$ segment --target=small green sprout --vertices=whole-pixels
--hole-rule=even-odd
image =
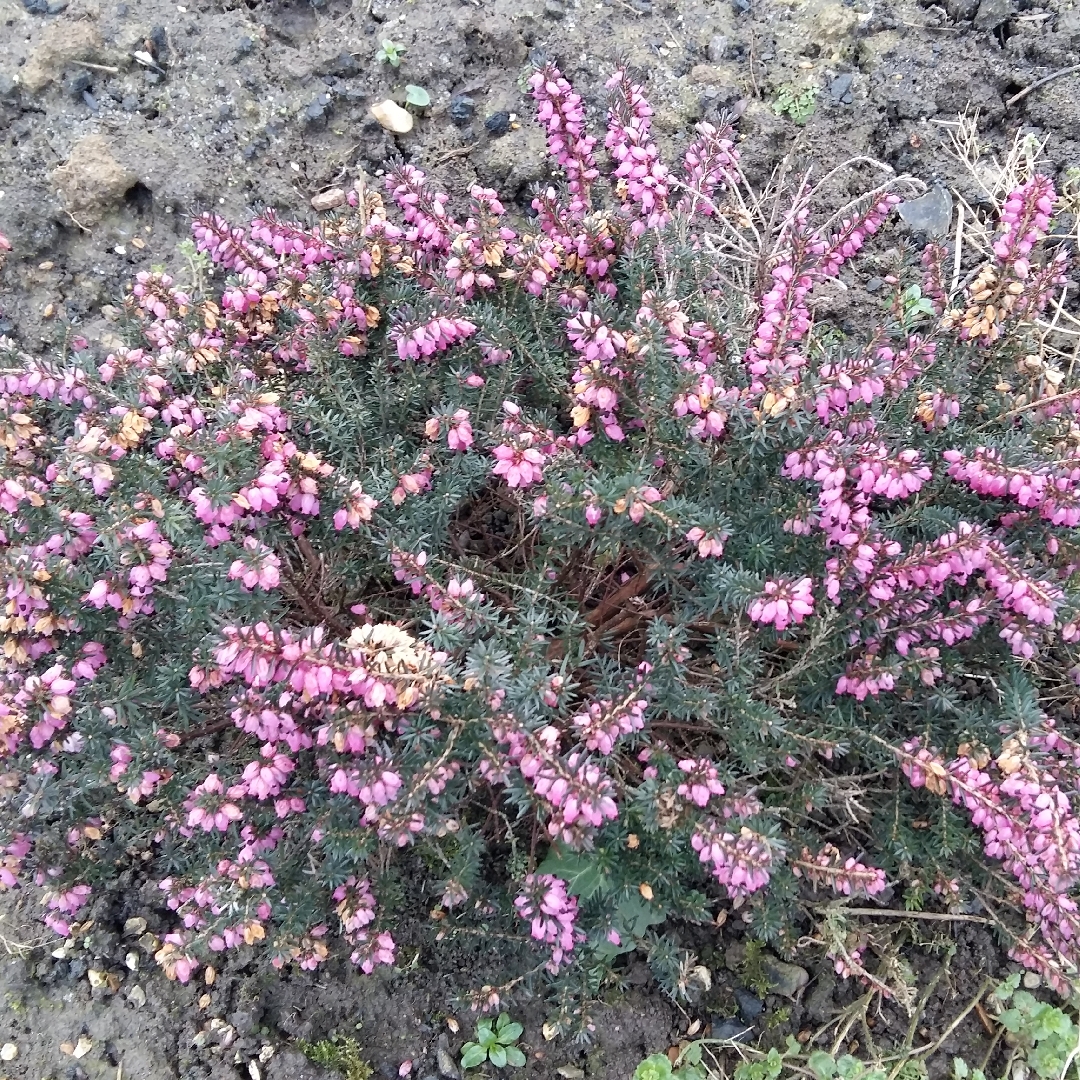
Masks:
[[[800,90],[789,84],[780,87],[777,98],[772,107],[775,113],[779,116],[788,115],[796,124],[801,125],[805,124],[814,111],[816,102],[817,89],[810,87]]]
[[[654,1054],[639,1063],[633,1075],[633,1080],[703,1080],[704,1075],[699,1067],[692,1064],[682,1064],[678,1067],[673,1066],[666,1054]]]
[[[483,1018],[478,1022],[475,1042],[465,1042],[461,1055],[461,1063],[464,1069],[472,1069],[488,1061],[498,1069],[508,1066],[523,1067],[526,1063],[526,1056],[515,1044],[523,1032],[523,1025],[511,1021],[507,1013],[502,1013],[493,1027],[491,1018]]]
[[[406,51],[406,46],[400,42],[396,42],[388,38],[382,40],[379,48],[376,53],[376,59],[382,63],[389,63],[392,67],[396,68],[400,67],[402,54]]]
[[[407,84],[405,88],[406,92],[406,104],[419,108],[425,108],[429,106],[431,102],[430,94],[424,87],[413,84]]]

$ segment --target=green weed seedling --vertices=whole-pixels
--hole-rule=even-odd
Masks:
[[[779,116],[788,115],[793,122],[799,125],[805,124],[813,113],[816,105],[817,92],[816,88],[808,87],[800,90],[790,85],[785,85],[780,88],[777,98],[772,107],[775,113]]]
[[[461,1062],[464,1069],[475,1068],[488,1061],[498,1069],[508,1066],[523,1067],[526,1063],[525,1055],[515,1044],[523,1032],[523,1025],[511,1021],[507,1013],[502,1013],[494,1024],[490,1018],[483,1018],[478,1022],[475,1041],[466,1042],[462,1049]]]
[[[400,67],[402,54],[406,51],[405,45],[388,38],[381,41],[379,49],[376,52],[376,59],[381,63],[389,63],[392,67],[396,68]]]

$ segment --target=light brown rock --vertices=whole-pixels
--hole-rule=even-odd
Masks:
[[[84,137],[74,146],[67,162],[53,173],[53,179],[64,200],[68,210],[85,225],[98,220],[104,211],[122,201],[126,193],[139,178],[134,172],[119,163],[114,156],[108,140],[104,136],[95,134]]]
[[[371,113],[383,128],[397,134],[405,134],[412,130],[413,124],[413,117],[411,113],[401,107],[391,100],[386,100],[371,107]]]
[[[343,188],[335,187],[314,196],[311,200],[311,205],[313,209],[319,212],[327,211],[343,205],[347,199]]]
[[[38,93],[63,76],[65,66],[75,60],[102,62],[104,45],[100,34],[94,24],[86,21],[63,20],[46,23],[38,44],[19,74],[20,82],[31,93]]]

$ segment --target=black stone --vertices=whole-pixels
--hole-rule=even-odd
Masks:
[[[761,999],[749,991],[741,987],[734,990],[734,996],[742,1020],[749,1024],[754,1023],[764,1010],[764,1004]]]
[[[845,73],[836,77],[830,85],[829,93],[834,103],[839,104],[850,104],[852,99],[851,90],[854,79],[853,73]]]
[[[455,125],[460,127],[468,124],[475,114],[475,104],[472,98],[465,95],[456,95],[451,101],[448,109],[450,118]]]
[[[34,14],[41,14],[43,15],[48,13],[48,5],[47,0],[23,0],[24,6],[29,13]]]
[[[167,33],[164,27],[159,25],[154,27],[151,31],[148,39],[152,47],[150,51],[158,64],[163,66],[167,63],[169,50],[167,40]]]
[[[236,57],[241,57],[246,56],[252,53],[254,49],[254,39],[249,36],[242,36],[237,43]]]
[[[121,101],[121,108],[126,112],[135,112],[139,107],[139,98],[133,95],[125,95]]]
[[[82,93],[82,99],[91,112],[98,113],[100,108],[96,99],[88,90]]]
[[[361,69],[357,60],[348,52],[343,50],[331,63],[327,69],[327,74],[339,77],[346,78],[357,75]]]
[[[751,0],[732,0],[732,6],[735,13],[737,15],[748,13],[751,9]]]
[[[718,1040],[730,1040],[740,1042],[749,1041],[753,1034],[744,1021],[734,1018],[714,1017],[712,1023],[711,1038]]]
[[[163,81],[163,77],[160,73],[152,71],[144,71],[144,80],[150,85],[158,85]]]
[[[509,113],[505,111],[501,111],[493,114],[486,118],[484,125],[486,130],[493,136],[501,136],[509,132],[511,123]]]
[[[884,280],[875,276],[868,279],[864,286],[865,291],[872,294],[880,291],[884,284]]]
[[[80,70],[71,76],[65,83],[65,88],[70,95],[77,99],[82,97],[83,93],[91,89],[93,82],[92,78],[89,72],[85,70]]]

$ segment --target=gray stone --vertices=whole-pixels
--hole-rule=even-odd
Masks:
[[[69,77],[65,83],[65,89],[70,96],[77,99],[82,97],[83,93],[91,89],[93,82],[90,72],[84,69],[76,72]]]
[[[713,1017],[711,1024],[711,1038],[715,1040],[725,1040],[739,1042],[749,1041],[753,1035],[752,1029],[743,1021],[737,1018]]]
[[[447,1080],[461,1080],[461,1072],[449,1050],[449,1040],[444,1031],[439,1037],[437,1044],[437,1063],[439,1075]]]
[[[1063,36],[1073,47],[1080,47],[1080,7],[1075,7],[1070,10],[1059,14],[1056,21],[1055,28],[1056,33]]]
[[[764,1004],[761,999],[746,989],[739,987],[734,990],[734,996],[741,1018],[748,1024],[754,1023],[764,1010]]]
[[[928,192],[919,198],[901,203],[898,209],[899,216],[916,232],[924,232],[932,236],[939,237],[945,236],[949,231],[952,219],[953,201],[950,191],[938,182]]]
[[[544,15],[550,19],[559,20],[564,19],[566,12],[564,5],[557,0],[547,0],[544,7]]]
[[[449,107],[449,115],[452,122],[457,126],[461,127],[467,125],[475,114],[475,104],[472,98],[466,95],[457,95],[452,98]]]
[[[976,30],[985,31],[991,31],[995,29],[1015,14],[1013,0],[981,0],[978,10],[974,18],[974,25]]]
[[[829,90],[830,96],[835,104],[851,104],[853,100],[851,92],[854,79],[854,73],[842,73],[832,80]]]
[[[706,54],[709,62],[715,64],[720,62],[726,58],[729,46],[729,42],[727,37],[721,34],[716,34],[711,37],[706,48]]]
[[[771,992],[794,1000],[809,983],[809,974],[805,968],[778,959],[767,954],[763,959],[763,969]]]
[[[504,110],[493,114],[486,118],[484,125],[486,130],[492,135],[498,137],[506,134],[511,128],[510,114]]]

